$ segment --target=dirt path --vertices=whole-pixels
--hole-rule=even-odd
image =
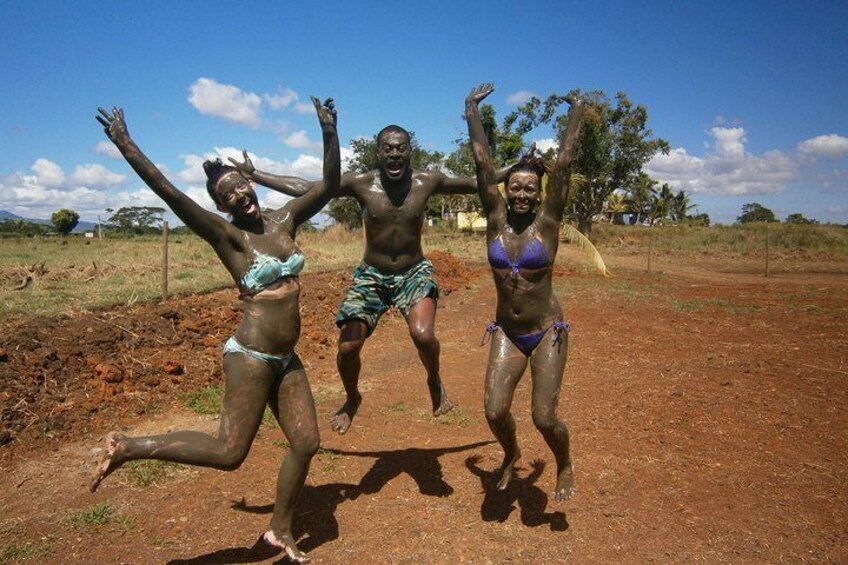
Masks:
[[[502,455],[486,424],[482,408],[482,381],[487,351],[477,345],[494,308],[491,282],[482,266],[449,265],[452,291],[440,302],[438,332],[442,345],[442,373],[458,409],[439,421],[429,416],[423,370],[400,317],[388,316],[364,349],[364,403],[347,436],[333,435],[326,421],[343,398],[334,367],[334,335],[328,318],[345,286],[345,273],[304,276],[304,336],[301,346],[322,418],[322,449],[315,459],[296,521],[300,544],[319,563],[450,563],[845,562],[848,557],[848,437],[848,279],[828,277],[791,281],[632,271],[624,261],[615,263],[617,277],[604,281],[561,266],[556,284],[573,327],[560,412],[571,429],[578,493],[565,504],[552,503],[553,461],[529,416],[529,376],[521,382],[513,407],[524,456],[518,478],[504,494],[485,489]],[[264,425],[244,466],[231,474],[201,469],[176,469],[154,486],[141,486],[125,469],[110,477],[95,496],[85,490],[97,434],[116,424],[133,434],[182,428],[215,429],[215,418],[193,414],[176,403],[153,402],[220,378],[218,349],[237,315],[230,292],[176,299],[173,304],[93,313],[121,339],[100,341],[70,320],[57,320],[36,336],[30,325],[4,326],[5,361],[0,363],[5,425],[14,439],[0,449],[0,562],[67,563],[282,563],[286,560],[256,542],[270,517],[273,485],[284,448],[279,430]],[[103,524],[81,512],[99,505],[112,511]],[[50,335],[71,339],[77,362]],[[38,418],[8,409],[22,398]],[[186,367],[182,375],[163,372],[168,359]],[[49,393],[76,378],[86,386],[65,386],[61,400]],[[25,352],[25,339],[40,341]]]

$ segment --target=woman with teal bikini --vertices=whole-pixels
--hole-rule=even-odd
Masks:
[[[319,446],[319,432],[313,398],[304,368],[294,349],[300,334],[299,298],[300,286],[298,276],[305,261],[294,240],[297,227],[318,212],[338,191],[341,176],[336,114],[331,99],[322,104],[312,98],[324,135],[323,184],[272,212],[262,212],[251,183],[238,170],[217,160],[204,162],[208,191],[219,211],[229,213],[231,221],[206,210],[171,184],[129,137],[122,110],[115,108],[110,114],[101,108],[97,119],[134,170],[186,225],[210,244],[239,287],[243,308],[242,320],[233,336],[224,343],[225,392],[217,437],[194,431],[180,431],[156,436],[129,438],[113,432],[106,436],[103,456],[90,486],[93,493],[103,479],[129,460],[156,459],[227,470],[237,469],[245,459],[262,420],[265,405],[270,407],[291,447],[278,473],[274,511],[265,541],[285,551],[293,561],[306,562],[307,556],[297,549],[291,528],[295,504],[304,484],[312,458]]]
[[[514,391],[529,362],[532,381],[532,419],[553,453],[557,464],[557,477],[554,495],[557,502],[566,499],[573,493],[574,481],[567,427],[556,413],[567,353],[569,325],[563,321],[562,309],[552,289],[553,265],[558,246],[560,226],[569,188],[570,167],[584,106],[582,102],[575,102],[569,111],[568,124],[561,136],[558,154],[549,178],[545,200],[541,198],[542,177],[547,173],[543,160],[532,155],[524,157],[508,171],[505,183],[505,199],[500,195],[487,137],[477,107],[494,89],[490,83],[474,89],[466,99],[466,116],[476,167],[478,190],[487,220],[487,249],[497,294],[496,320],[485,328],[491,341],[484,396],[486,418],[491,429],[504,451],[504,459],[499,471],[497,487],[500,491],[507,487],[521,453],[517,443],[515,422],[510,412]]]

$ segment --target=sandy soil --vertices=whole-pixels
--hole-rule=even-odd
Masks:
[[[332,317],[348,282],[348,272],[319,273],[303,276],[303,335],[298,349],[307,366],[322,424],[322,449],[315,458],[295,523],[300,547],[319,563],[715,563],[848,562],[848,359],[848,277],[841,275],[778,275],[768,279],[752,274],[702,272],[696,264],[672,267],[659,260],[649,274],[634,259],[611,260],[616,276],[605,281],[561,263],[556,282],[573,328],[560,410],[571,431],[577,481],[576,496],[561,505],[553,502],[554,463],[529,416],[529,374],[521,382],[513,405],[523,456],[517,478],[504,493],[492,492],[490,482],[502,455],[487,427],[482,408],[482,388],[487,349],[479,346],[483,328],[495,310],[492,285],[484,265],[470,265],[438,252],[432,257],[444,292],[438,313],[443,379],[458,408],[441,420],[430,417],[423,369],[400,316],[388,315],[363,350],[363,405],[348,435],[334,435],[327,420],[344,398],[334,367],[336,335]],[[107,479],[96,495],[86,489],[102,434],[111,429],[140,434],[186,428],[214,431],[216,418],[190,413],[177,399],[187,391],[221,382],[220,347],[241,316],[234,290],[56,318],[21,318],[0,322],[0,562],[63,563],[285,563],[286,558],[258,541],[272,512],[274,480],[285,446],[280,430],[264,425],[245,464],[233,473],[177,467],[155,485],[141,486],[122,469]],[[99,503],[114,512],[102,525],[79,516]]]

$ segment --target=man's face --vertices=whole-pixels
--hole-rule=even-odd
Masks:
[[[404,133],[395,131],[390,131],[383,134],[378,141],[378,148],[377,152],[379,165],[382,174],[389,179],[393,181],[399,181],[404,177],[410,166],[411,156],[410,140]]]

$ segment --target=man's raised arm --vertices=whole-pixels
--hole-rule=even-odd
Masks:
[[[477,182],[476,177],[450,177],[443,175],[440,183],[436,188],[435,193],[442,194],[477,194]],[[497,183],[503,183],[506,179],[507,173],[510,166],[496,170],[496,179]]]

